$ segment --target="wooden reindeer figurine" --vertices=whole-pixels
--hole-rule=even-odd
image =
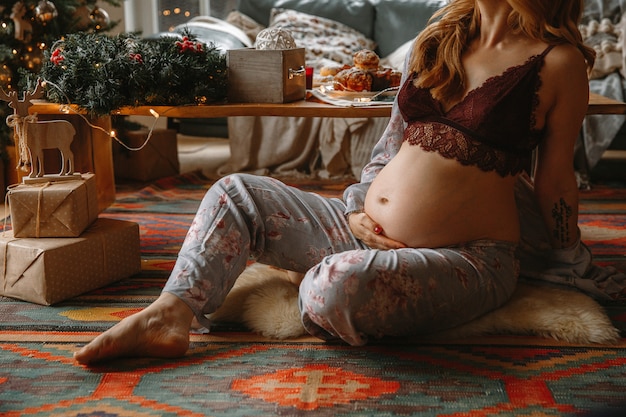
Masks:
[[[76,132],[72,124],[64,120],[38,121],[35,115],[29,115],[29,108],[32,104],[32,100],[42,98],[44,93],[41,83],[38,82],[34,92],[25,92],[23,99],[19,100],[16,90],[7,93],[0,87],[0,99],[9,102],[9,106],[14,110],[14,114],[7,117],[7,124],[15,128],[16,145],[21,153],[22,162],[27,166],[30,161],[30,168],[29,179],[44,177],[44,149],[58,149],[62,157],[61,169],[56,179],[74,179],[74,157],[70,147]],[[23,154],[27,152],[27,157]]]

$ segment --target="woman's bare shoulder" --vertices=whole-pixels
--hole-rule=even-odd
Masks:
[[[546,101],[550,102],[555,105],[558,103],[570,106],[586,106],[588,98],[589,86],[587,69],[587,65],[583,56],[580,50],[574,46],[569,44],[561,44],[556,46],[546,55],[544,65],[541,71],[542,87],[544,91]]]
[[[554,46],[550,52],[545,56],[545,69],[549,72],[561,77],[565,74],[571,74],[576,72],[584,74],[586,78],[587,70],[587,66],[583,55],[579,49],[573,45],[569,44],[560,44]]]

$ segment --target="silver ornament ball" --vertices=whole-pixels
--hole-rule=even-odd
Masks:
[[[268,50],[291,49],[297,48],[295,41],[290,32],[280,27],[274,27],[270,28],[267,28],[259,32],[256,38],[255,47],[260,50]]]

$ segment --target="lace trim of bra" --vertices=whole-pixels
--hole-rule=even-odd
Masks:
[[[448,159],[454,159],[467,166],[471,165],[476,166],[485,172],[495,171],[501,176],[513,175],[525,170],[530,162],[530,157],[521,157],[505,151],[499,150],[473,140],[461,132],[446,124],[433,122],[413,122],[406,128],[404,138],[410,145],[418,145],[426,151],[435,152]]]

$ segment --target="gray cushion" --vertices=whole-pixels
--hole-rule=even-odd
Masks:
[[[265,26],[269,25],[270,12],[272,8],[277,8],[290,9],[334,20],[340,22],[357,30],[369,38],[372,38],[374,34],[374,6],[369,0],[257,0],[239,0],[238,10],[242,13],[250,17]]]
[[[446,0],[378,0],[375,6],[376,11],[374,29],[374,39],[378,45],[378,51],[382,58],[395,51],[399,47],[416,36],[423,29],[434,12],[446,4]]]
[[[599,21],[605,18],[610,19],[613,23],[617,23],[625,9],[623,0],[584,0],[584,9],[582,22],[586,23],[590,20],[595,20]]]

